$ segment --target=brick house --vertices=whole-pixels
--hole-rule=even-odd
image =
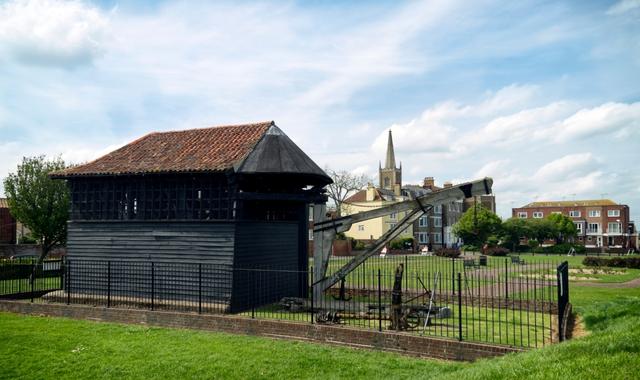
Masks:
[[[533,202],[521,207],[512,209],[512,218],[540,219],[555,213],[562,214],[572,219],[578,231],[575,242],[589,248],[615,248],[624,250],[636,247],[633,223],[630,219],[629,206],[619,204],[607,199],[597,200],[555,201]]]

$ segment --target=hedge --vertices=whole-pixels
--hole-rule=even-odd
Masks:
[[[436,256],[454,258],[459,257],[461,253],[459,249],[453,248],[439,248],[441,249],[437,249],[434,253]]]
[[[596,257],[588,256],[583,261],[583,265],[593,267],[612,267],[627,268],[640,269],[640,257]]]

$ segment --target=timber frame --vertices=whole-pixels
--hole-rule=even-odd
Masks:
[[[376,209],[334,219],[323,219],[326,211],[326,204],[318,204],[314,206],[314,276],[313,291],[316,298],[321,297],[322,293],[343,279],[352,271],[369,258],[375,254],[422,215],[432,209],[434,205],[453,201],[463,198],[469,198],[480,195],[491,194],[493,180],[487,177],[483,179],[465,183],[443,189],[412,199]],[[327,272],[333,242],[337,234],[348,231],[354,223],[362,221],[381,217],[389,214],[408,211],[405,217],[391,229],[384,234],[367,250],[354,257],[346,264],[328,277]]]

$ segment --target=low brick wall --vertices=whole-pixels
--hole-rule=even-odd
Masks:
[[[248,318],[235,316],[195,314],[129,309],[103,308],[75,305],[44,304],[19,301],[4,301],[0,302],[0,311],[27,314],[95,320],[122,323],[138,323],[165,327],[199,329],[260,336],[308,341],[393,352],[415,356],[452,360],[472,361],[478,359],[498,356],[508,353],[525,351],[513,347],[467,342],[389,332],[380,332],[342,327]]]

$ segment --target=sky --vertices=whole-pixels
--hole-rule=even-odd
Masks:
[[[439,1],[333,2],[329,1],[291,2],[150,2],[19,0],[0,2],[0,179],[13,171],[24,156],[61,156],[67,163],[82,163],[96,158],[150,132],[272,120],[321,166],[367,174],[376,179],[379,160],[384,160],[388,130],[392,130],[397,160],[402,162],[404,184],[419,184],[425,176],[434,176],[437,184],[493,177],[499,215],[509,217],[510,209],[534,201],[608,198],[630,206],[633,220],[640,220],[640,0],[604,1]]]

